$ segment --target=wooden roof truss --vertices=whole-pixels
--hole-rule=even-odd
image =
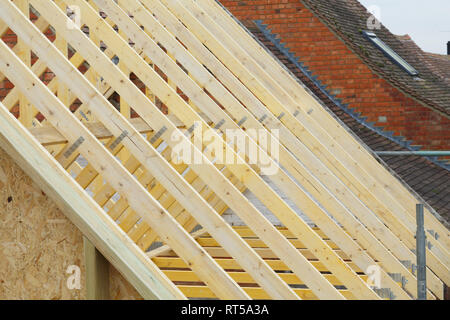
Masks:
[[[415,204],[419,201],[393,176],[230,16],[214,0],[13,0],[0,2],[0,35],[11,29],[19,39],[13,49],[0,41],[0,80],[9,79],[15,86],[2,101],[0,110],[2,146],[16,154],[37,179],[46,185],[74,216],[82,219],[78,202],[85,203],[91,214],[102,218],[89,227],[80,222],[83,231],[145,298],[205,298],[238,299],[261,298],[284,299],[409,299],[417,297],[417,281],[412,265],[415,261]],[[424,225],[440,237],[428,236],[427,263],[428,298],[443,298],[443,284],[450,284],[449,231],[427,210]],[[241,161],[236,164],[218,164],[191,135],[196,122],[202,129],[215,128],[214,139],[225,140],[224,149]],[[250,146],[264,155],[264,161],[280,169],[268,177],[273,185],[262,178],[263,165],[249,162],[249,150],[237,150],[226,129],[238,130],[247,136]],[[177,142],[170,137],[183,128],[192,129],[179,135],[201,161],[201,165],[175,163],[170,155]],[[278,160],[266,146],[251,135],[250,129],[265,130],[278,129],[280,146]],[[242,193],[249,189],[266,208],[274,214],[284,227],[276,227]],[[379,266],[382,291],[368,286],[367,277],[371,266]],[[232,228],[220,215],[229,207],[246,225]],[[273,187],[282,191],[317,227],[310,227]],[[126,243],[114,252],[105,237]],[[81,29],[71,22],[75,10],[81,22]],[[97,233],[95,223],[105,224],[105,233]],[[134,257],[136,267],[126,263],[125,255]],[[66,194],[68,190],[78,195],[78,201]],[[86,160],[80,165],[80,155]]]

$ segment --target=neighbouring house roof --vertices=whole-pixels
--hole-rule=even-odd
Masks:
[[[371,128],[363,119],[345,109],[324,91],[324,88],[319,87],[311,78],[305,70],[295,63],[292,55],[286,54],[275,39],[277,37],[272,38],[260,29],[262,25],[258,25],[251,21],[244,21],[244,24],[251,33],[283,64],[305,85],[319,98],[321,102],[355,134],[360,139],[373,151],[404,151],[409,149],[392,139],[386,136],[381,132],[375,128]],[[443,164],[421,156],[380,156],[392,171],[393,171],[417,193],[444,218],[447,223],[450,223],[450,189],[447,182],[450,181],[450,171],[442,166]]]
[[[441,76],[444,80],[450,87],[450,56],[448,55],[442,55],[430,53],[426,53],[426,57],[428,61],[429,64],[435,69],[435,73]]]
[[[407,37],[397,37],[381,24],[380,28],[372,31],[384,42],[419,72],[418,78],[411,76],[386,56],[368,40],[361,33],[368,30],[367,22],[371,15],[357,0],[301,0],[305,5],[324,23],[344,41],[348,47],[358,54],[365,63],[375,72],[395,86],[424,104],[448,116],[450,115],[450,84],[448,80],[448,75],[450,68],[450,61],[442,56],[425,53]],[[447,73],[447,81],[442,75]],[[447,71],[440,69],[445,67]]]
[[[450,85],[450,55],[446,55],[424,52],[413,40],[409,35],[404,35],[400,36],[396,36],[398,40],[402,42],[405,47],[412,53],[410,54],[415,54],[421,61],[424,64],[436,75],[449,85]]]

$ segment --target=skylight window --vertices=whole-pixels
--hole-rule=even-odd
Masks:
[[[400,56],[386,44],[380,39],[378,37],[375,33],[367,31],[362,31],[366,38],[367,38],[386,55],[397,64],[402,68],[409,74],[412,76],[416,76],[420,73],[416,70]]]

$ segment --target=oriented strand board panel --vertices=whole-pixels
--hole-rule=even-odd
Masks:
[[[13,161],[4,151],[0,149],[0,201],[2,220],[0,227],[0,283],[0,299],[82,299],[84,295],[83,290],[69,290],[66,285],[67,275],[66,271],[68,266],[73,265],[81,266],[81,284],[84,285],[84,276],[82,235],[59,210],[52,200],[48,199],[32,181]]]
[[[112,265],[110,265],[110,299],[117,300],[135,300],[137,299],[141,300],[142,298],[136,290]]]
[[[0,299],[85,299],[85,275],[82,233],[69,221],[52,201],[32,181],[14,162],[4,151],[0,148],[0,212],[1,216],[0,233]],[[140,297],[134,288],[111,266],[110,280],[111,298],[116,299],[135,299]],[[69,290],[67,286],[67,279],[72,275],[67,272],[67,268],[72,265],[80,266],[80,289]]]

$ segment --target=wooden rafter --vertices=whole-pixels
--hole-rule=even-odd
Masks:
[[[371,294],[364,283],[356,281],[356,279],[340,260],[327,247],[320,244],[320,240],[309,229],[290,207],[285,204],[249,166],[244,171],[245,165],[238,168],[226,165],[236,176],[241,177],[242,181],[268,207],[285,223],[289,220],[291,225],[295,225],[295,229],[311,235],[311,241],[309,245],[317,248],[320,256],[319,259],[329,262],[333,269],[343,277],[348,279],[347,285],[361,291],[361,297],[368,293],[367,299]],[[223,122],[219,130],[225,133],[225,129],[239,129],[238,125],[232,121],[229,116],[219,110],[211,108],[213,102],[200,88],[196,87],[194,82],[187,83],[180,80],[187,75],[172,62],[167,59],[163,63],[161,60],[165,56],[155,54],[149,57],[157,64],[162,65],[162,68],[172,65],[172,69],[162,69],[168,76],[178,80],[177,82],[183,91],[189,96],[193,97],[194,103],[216,123]],[[284,191],[293,195],[292,191],[296,190],[296,200],[301,197],[302,192],[289,177],[280,170],[273,178],[277,179]],[[126,16],[114,7],[116,5],[109,1],[96,1],[111,19],[119,23],[125,21]],[[136,27],[132,30],[133,24],[128,24],[126,27],[123,23],[119,26],[124,29],[137,45],[141,45],[145,42],[138,41],[138,34],[141,30]],[[189,115],[185,107],[183,110],[172,109],[175,114],[183,121],[188,116],[199,122],[203,122],[201,118],[195,114]],[[142,81],[146,82],[146,76],[149,74],[143,72],[144,64],[141,68],[136,65],[134,69],[135,73],[139,75]],[[156,43],[154,43],[155,48],[151,49],[144,45],[143,51],[149,54],[158,50]],[[122,53],[118,53],[126,62],[131,64],[133,60]],[[104,36],[105,42],[107,42],[106,30],[102,29]],[[304,194],[301,200],[308,201],[306,194]],[[115,48],[116,53],[124,47],[122,46]],[[193,123],[187,122],[186,125],[189,126]],[[115,43],[109,42],[110,47]],[[278,198],[278,204],[274,204]],[[301,206],[300,200],[297,204]],[[250,143],[254,142],[249,138]]]
[[[224,273],[222,269],[215,263],[205,251],[185,233],[167,211],[156,202],[153,198],[92,135],[67,109],[61,108],[61,104],[41,82],[22,64],[18,63],[18,58],[3,44],[1,45],[2,59],[1,69],[28,97],[53,125],[73,143],[85,140],[79,147],[80,151],[109,182],[126,197],[135,210],[141,213],[142,217],[148,223],[156,227],[161,236],[193,267],[206,283],[208,283],[217,295],[224,298],[239,298],[244,299],[248,297],[232,279]],[[37,37],[29,36],[36,32],[31,23],[21,18],[20,12],[8,3],[2,7],[2,12],[8,12],[8,17],[22,22],[15,23],[13,27],[17,33],[21,33],[25,41],[33,39],[33,48],[38,55],[42,54],[52,46],[40,32]],[[59,75],[58,66],[65,75],[74,75],[70,82],[76,79],[77,71],[71,67],[52,65],[52,70]],[[91,100],[95,95],[92,86],[90,92]],[[72,119],[71,126],[67,126],[67,121]],[[53,61],[57,61],[59,57],[55,54]],[[2,15],[3,21],[8,21],[8,18]],[[29,33],[22,33],[22,29]],[[40,44],[40,49],[36,46]],[[140,137],[139,133],[135,136]]]
[[[351,149],[359,149],[358,155],[363,148],[355,148],[359,146],[353,137],[344,144],[344,138],[334,137],[340,145],[345,147],[341,149],[330,143],[325,144],[331,152],[328,159],[335,165],[339,165],[338,158],[342,163],[345,171],[341,171],[341,176],[338,172],[334,173],[344,181],[349,178],[349,185],[356,185],[360,193],[365,190],[373,206],[379,210],[373,209],[385,223],[391,226],[393,230],[398,230],[400,238],[412,249],[415,245],[414,234],[415,230],[414,207],[402,206],[391,193],[381,186],[385,181],[381,180],[375,183],[377,175],[373,173],[374,169],[362,169],[360,164],[368,161],[356,161],[352,156]],[[309,119],[307,123],[309,130],[323,141],[331,141],[330,136],[334,130],[326,130],[327,126],[323,122],[325,112],[315,100],[314,105],[305,107],[303,101],[296,95],[288,94],[280,84],[287,81],[277,82],[272,76],[271,68],[267,64],[267,59],[263,58],[260,49],[257,54],[253,54],[254,60],[245,60],[253,72],[258,71],[260,76],[267,83],[266,88],[276,88],[271,91],[285,106],[291,106],[290,112],[294,114],[298,111],[306,114],[299,114],[298,119],[304,118]],[[430,258],[434,259],[433,254],[445,264],[448,265],[449,257],[447,248],[433,237],[430,241],[433,245],[430,251]],[[237,45],[236,38],[232,38],[230,33],[221,28],[215,29],[215,36],[221,34],[221,40],[230,39]],[[190,0],[182,3],[193,12],[198,12],[198,7]],[[248,41],[240,42],[238,46],[229,45],[228,48],[240,49],[241,54],[245,52],[244,46]],[[340,127],[339,133],[343,131],[341,126],[333,120],[333,127]],[[330,126],[332,117],[328,114],[325,118]],[[203,22],[208,15],[198,15]],[[321,123],[323,127],[321,132],[318,129]],[[321,112],[313,112],[319,107]],[[375,168],[381,168],[379,163]],[[369,154],[365,152],[365,159]],[[350,136],[347,131],[345,136]],[[216,22],[210,18],[210,22]],[[245,37],[244,33],[239,37]],[[304,89],[296,91],[304,92]],[[352,142],[352,148],[348,145]],[[392,174],[389,180],[393,180]],[[213,24],[207,23],[209,27]],[[327,154],[323,153],[326,159]],[[448,239],[441,239],[442,242]],[[234,51],[237,55],[239,51]],[[309,101],[314,100],[309,97]],[[296,96],[297,101],[293,100]]]
[[[336,147],[336,143],[330,142],[325,148],[322,143],[316,144],[312,143],[317,140],[313,133],[318,128],[312,126],[312,121],[302,120],[308,118],[309,108],[286,110],[285,106],[292,105],[291,99],[284,94],[283,98],[270,90],[275,87],[280,88],[267,73],[251,60],[247,58],[242,48],[225,32],[216,26],[214,21],[205,14],[201,14],[198,8],[189,2],[163,1],[175,15],[187,25],[206,45],[217,57],[221,57],[222,61],[231,70],[235,70],[240,64],[245,68],[238,74],[241,80],[247,80],[249,89],[259,86],[250,75],[256,71],[260,72],[256,78],[262,78],[267,84],[259,84],[260,90],[254,92],[269,108],[278,107],[272,110],[274,115],[284,114],[281,121],[312,150],[321,150],[319,156],[321,160],[328,154],[327,166],[343,180],[348,187],[354,187],[354,184],[345,179],[352,174],[344,177],[339,173],[347,169],[343,167],[336,169],[335,153],[331,154],[329,150]],[[397,247],[391,238],[387,245],[394,250],[400,260],[414,261],[414,255],[397,242]],[[435,272],[439,273],[442,279],[446,278],[448,274],[444,263],[433,257],[432,265]],[[382,210],[375,210],[376,215],[386,222],[385,217],[389,209]],[[436,287],[437,293],[441,291],[439,283],[433,273],[429,272],[430,277],[434,277],[436,281]],[[327,132],[319,127],[322,140],[327,137]],[[408,236],[409,249],[413,249],[414,244],[411,240],[412,234]],[[227,49],[235,49],[232,53],[223,48],[224,39],[227,39]],[[353,190],[361,200],[365,199],[360,191]],[[393,227],[390,232],[397,232],[399,228]],[[343,149],[336,150],[336,154],[342,153]],[[348,166],[359,167],[352,162]],[[220,41],[215,37],[221,33]],[[370,197],[374,197],[370,192],[366,193]],[[247,67],[242,64],[252,63]],[[214,36],[210,31],[214,30]],[[377,234],[383,236],[381,232]],[[146,0],[142,2],[150,2]]]
[[[335,121],[329,113],[325,112],[318,102],[283,68],[264,50],[262,50],[259,44],[246,32],[242,32],[242,28],[229,14],[225,14],[224,10],[220,6],[216,1],[204,0],[197,0],[196,3],[225,30],[237,40],[252,58],[253,58],[264,68],[275,71],[271,75],[278,83],[282,84],[284,89],[295,99],[311,106],[315,112],[311,115],[317,122],[328,128],[333,128],[330,132],[334,139],[338,140],[342,146],[346,148],[355,159],[372,177],[376,179],[381,186],[395,199],[402,204],[404,208],[408,208],[409,219],[414,226],[415,224],[414,208],[417,200],[399,180],[394,177],[387,169],[378,163],[374,157],[364,148],[358,148],[359,144],[351,134],[341,126],[336,125]],[[432,213],[427,210],[425,219],[428,230],[435,230],[444,236],[438,239],[448,252],[450,249],[450,234],[447,228],[440,223]]]
[[[161,21],[166,26],[179,36],[184,45],[193,51],[198,59],[218,76],[222,83],[226,84],[231,91],[247,104],[257,118],[266,117],[264,122],[267,127],[273,126],[281,129],[280,141],[290,148],[294,154],[303,159],[306,155],[311,154],[310,166],[314,168],[322,166],[326,172],[327,168],[315,158],[307,148],[299,149],[301,143],[287,130],[279,122],[274,116],[265,112],[265,108],[259,101],[249,94],[248,90],[219,62],[215,58],[200,42],[188,33],[180,31],[183,27],[175,18],[171,17],[157,1],[147,1],[148,8],[152,8]],[[196,80],[217,97],[219,101],[228,111],[231,107],[230,112],[235,119],[241,119],[247,116],[246,128],[261,128],[261,124],[247,113],[243,113],[244,108],[216,81],[212,77],[201,65],[193,59],[187,51],[183,52],[181,44],[177,41],[156,21],[151,23],[155,18],[144,10],[135,0],[126,0],[124,6],[155,40],[172,50],[181,64],[191,71],[191,75],[196,75]],[[308,171],[284,149],[280,150],[281,155],[280,160],[283,166],[288,169],[290,174],[296,178],[319,200],[327,205],[330,212],[334,212],[340,208],[346,218],[338,220],[350,230],[359,230],[359,238],[367,247],[372,248],[371,253],[387,265],[392,266],[391,272],[399,272],[407,274],[410,284],[408,288],[414,292],[415,288],[415,282],[414,278],[399,261],[394,258],[373,236],[368,233],[363,237],[363,229],[359,228],[360,223],[337,201],[333,196],[323,197],[328,193],[315,179]],[[322,174],[324,178],[333,181],[327,184],[331,190],[340,189],[340,199],[363,218],[363,221],[374,221],[369,218],[375,218],[373,229],[385,229],[388,236],[389,232],[381,222],[371,215],[364,220],[364,212],[368,210],[353,194],[346,189],[340,181],[331,174],[326,175]],[[321,218],[326,220],[320,225],[331,234],[334,232],[336,239],[342,239],[340,245],[344,247],[347,242],[346,250],[352,250],[356,260],[358,255],[357,245],[352,247],[351,241],[345,241],[346,234],[322,213]],[[360,261],[361,267],[366,268],[373,263],[363,255]],[[407,250],[404,246],[400,245],[399,253]],[[133,40],[140,43],[137,35]],[[366,241],[372,237],[370,246]],[[396,240],[395,235],[391,234],[391,239]],[[388,279],[387,273],[382,276]],[[399,257],[406,259],[406,255]],[[313,188],[307,188],[312,184]]]
[[[167,279],[154,263],[145,257],[144,253],[137,248],[104,212],[70,177],[26,129],[10,114],[5,106],[0,103],[0,138],[1,146],[14,158],[33,180],[41,186],[45,191],[59,206],[73,223],[82,230],[89,238],[116,267],[135,287],[143,297],[150,299],[183,299],[184,295]]]
[[[255,41],[214,0],[53,0],[15,0],[0,3],[0,35],[10,28],[18,35],[19,43],[11,49],[0,42],[0,81],[7,77],[15,86],[3,100],[3,114],[19,104],[20,119],[27,129],[15,123],[10,128],[33,138],[29,143],[35,149],[37,140],[51,152],[39,160],[59,164],[58,170],[72,174],[71,186],[90,193],[89,201],[118,228],[127,234],[126,238],[141,255],[162,241],[162,246],[146,254],[157,264],[148,266],[161,285],[151,293],[125,268],[133,283],[147,297],[165,295],[163,287],[175,297],[190,297],[302,299],[380,299],[379,295],[367,284],[370,266],[380,266],[381,287],[388,288],[397,300],[417,297],[417,282],[414,273],[405,261],[415,262],[413,196],[392,176],[337,122]],[[427,255],[428,299],[442,298],[443,283],[449,284],[449,233],[428,211],[425,224],[440,233],[441,237],[431,239]],[[213,153],[205,152],[208,144],[195,140],[198,128],[213,129],[212,137],[224,143],[224,151],[237,159],[237,163],[215,164]],[[170,137],[181,128],[189,128],[189,135],[179,134],[181,141],[191,147],[200,164],[177,163],[171,155],[179,143]],[[250,133],[259,129],[272,137],[271,129],[279,129],[279,154],[275,154]],[[244,194],[248,189],[286,228],[276,228]],[[82,28],[69,28],[65,8],[72,5],[80,7]],[[221,215],[229,207],[246,225],[245,229],[231,228]],[[245,136],[250,148],[241,151],[227,133],[230,128]],[[321,229],[310,227],[281,196],[280,190]],[[263,179],[263,162],[276,168],[275,173]],[[250,150],[257,150],[263,159],[257,163],[250,162]],[[56,76],[45,84],[38,79],[49,70]],[[31,66],[26,58],[32,50],[39,59]],[[44,34],[51,25],[55,38],[52,44]],[[38,16],[33,24],[28,17],[30,5]],[[33,124],[24,118],[35,119],[39,111],[45,118]],[[81,104],[75,112],[69,108],[78,98]],[[168,115],[159,110],[159,102],[168,108]],[[142,90],[129,78],[138,77]],[[179,285],[178,281],[189,281],[198,285]],[[393,192],[386,182],[400,187]],[[189,233],[200,224],[200,231]],[[82,74],[77,68],[88,68]],[[132,119],[132,110],[139,116]]]
[[[229,183],[215,167],[205,158],[201,166],[193,165],[192,168],[206,181],[210,181],[210,186],[218,193],[227,198],[233,195],[232,201],[226,200],[241,210],[236,210],[240,215],[245,215],[248,222],[259,219],[260,223],[259,228],[273,245],[275,252],[280,252],[285,259],[289,259],[297,272],[302,275],[302,279],[308,279],[316,289],[318,296],[334,292],[333,298],[340,298],[339,293],[318,273],[310,266],[308,270],[303,266],[309,264],[289,243],[281,245],[285,240],[277,235],[277,231],[265,219],[262,214],[257,212],[235,187]],[[144,120],[152,126],[160,128],[164,125],[168,129],[161,136],[170,145],[175,146],[175,142],[170,139],[171,133],[175,130],[174,126],[167,118],[162,116],[143,94],[136,89],[131,83],[117,72],[111,62],[104,57],[98,55],[98,49],[78,30],[69,31],[65,27],[65,20],[57,20],[58,15],[57,11],[53,11],[52,23],[57,30],[64,33],[69,41],[79,52],[84,54],[92,66],[101,72],[106,81],[115,86],[116,91],[126,98]],[[168,105],[172,104],[180,107],[175,114],[182,120],[186,121],[186,103],[178,96],[173,94],[173,90],[155,74],[148,82],[162,93],[161,99]],[[329,253],[323,260],[333,261],[329,257],[336,257],[334,263],[343,268],[347,268],[332,251],[328,251],[325,243],[320,251]],[[206,128],[207,124],[195,113],[191,113],[189,121],[185,122],[186,126],[190,127],[194,121],[202,122]],[[131,51],[127,49],[129,55],[125,59],[122,53],[116,53],[126,61],[144,62],[136,53],[134,58],[130,55]],[[43,12],[51,12],[52,8],[50,3],[32,2],[38,10],[43,6],[47,6]],[[297,223],[303,223],[304,232],[314,235],[303,221],[297,218]],[[234,171],[235,175],[241,175],[244,168],[238,168],[231,166],[230,170]],[[367,285],[359,280],[361,290],[368,290]],[[267,188],[273,197],[282,200],[271,189]],[[144,75],[148,78],[152,75],[153,70],[148,68],[149,72]],[[125,49],[129,47],[123,43],[119,48]],[[206,157],[197,150],[199,158]],[[147,68],[146,64],[141,64],[140,68]],[[374,298],[372,290],[366,298],[370,296]],[[147,79],[142,76],[141,80],[147,83]],[[291,210],[287,205],[282,204],[287,210]],[[322,242],[318,238],[315,242]],[[350,278],[355,276],[349,273]],[[105,42],[108,37],[104,35]],[[165,90],[168,93],[162,94]],[[247,210],[240,209],[247,207]],[[267,236],[271,232],[271,237]],[[317,284],[312,283],[317,280]],[[216,178],[211,179],[212,175]],[[241,202],[236,201],[240,198]]]

